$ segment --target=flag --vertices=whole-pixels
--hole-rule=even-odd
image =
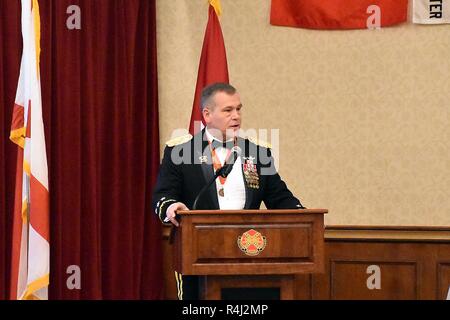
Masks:
[[[413,23],[420,24],[446,24],[450,23],[450,0],[414,0],[413,5]]]
[[[270,23],[273,25],[317,29],[362,29],[367,28],[375,15],[379,14],[380,22],[379,27],[394,25],[406,21],[408,0],[307,0],[272,0],[271,5]]]
[[[13,224],[13,241],[11,271],[11,284],[10,299],[39,300],[48,299],[49,269],[49,206],[48,173],[42,110],[39,64],[40,50],[40,21],[38,0],[21,0],[22,10],[21,23],[22,27],[23,49],[19,78],[14,107],[10,138],[18,147],[18,159],[16,177],[16,188]]]
[[[204,38],[198,71],[197,81],[196,86],[193,105],[190,122],[189,132],[193,135],[202,129],[204,125],[200,108],[201,92],[205,86],[218,82],[228,83],[229,81],[225,46],[218,16],[220,15],[221,11],[220,0],[209,0],[209,16]]]

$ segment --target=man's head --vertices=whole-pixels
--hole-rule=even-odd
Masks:
[[[234,87],[225,83],[215,83],[204,88],[201,97],[201,108],[203,117],[208,128],[213,131],[220,132],[222,135],[221,139],[234,137],[240,128],[241,122],[241,111],[242,105],[239,95]],[[218,136],[212,132],[216,137]]]

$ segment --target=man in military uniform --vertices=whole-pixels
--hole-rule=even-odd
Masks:
[[[238,133],[241,125],[241,113],[242,105],[239,94],[233,86],[223,83],[216,83],[202,89],[201,108],[206,127],[193,137],[189,135],[174,139],[167,143],[153,197],[153,207],[156,213],[163,222],[170,222],[176,226],[180,225],[176,218],[176,210],[188,210],[193,208],[194,201],[204,186],[214,178],[214,173],[226,163],[230,162],[232,150],[239,150],[235,162],[227,178],[219,177],[198,200],[196,209],[224,210],[259,209],[263,200],[268,209],[286,209],[303,208],[302,204],[289,190],[276,171],[269,144],[262,145],[256,141],[240,137]],[[179,299],[198,299],[198,288],[197,277],[189,276],[182,276],[176,272]]]

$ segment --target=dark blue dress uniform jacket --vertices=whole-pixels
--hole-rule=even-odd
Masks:
[[[154,189],[152,205],[155,212],[162,221],[166,218],[166,210],[172,203],[182,202],[191,210],[196,197],[204,185],[212,179],[214,172],[209,144],[204,133],[204,129],[195,136],[187,136],[174,143],[170,143],[166,146],[156,185]],[[253,175],[253,179],[249,179],[243,174],[246,193],[245,209],[259,209],[263,200],[268,209],[298,209],[303,207],[299,200],[289,190],[276,171],[270,149],[252,142],[248,139],[238,138],[236,143],[242,150],[241,156],[242,170],[244,170],[244,164],[252,161],[256,166],[256,171]],[[216,185],[214,182],[202,197],[198,200],[197,209],[207,209],[211,210],[219,209]],[[257,172],[257,176],[255,185],[255,176]]]

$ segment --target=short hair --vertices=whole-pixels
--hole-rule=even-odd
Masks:
[[[205,87],[202,91],[201,96],[201,100],[200,107],[202,112],[206,106],[211,102],[211,98],[218,92],[224,92],[230,95],[234,95],[237,91],[233,86],[227,83],[217,82],[219,83],[214,83]]]

